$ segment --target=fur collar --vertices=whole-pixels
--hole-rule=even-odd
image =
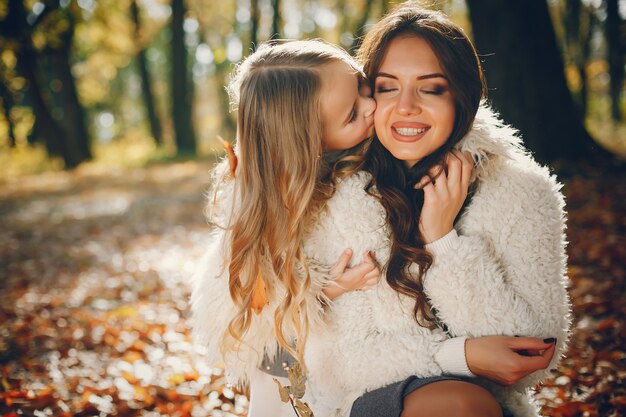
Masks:
[[[518,160],[527,158],[528,154],[523,145],[519,132],[499,119],[498,114],[485,103],[481,103],[472,127],[468,134],[456,146],[459,150],[471,153],[478,168],[475,172],[475,176],[480,176],[482,171],[488,171],[490,163],[500,160]]]

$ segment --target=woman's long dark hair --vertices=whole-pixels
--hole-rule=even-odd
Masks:
[[[373,89],[374,82],[386,53],[389,43],[398,36],[414,36],[425,40],[434,51],[448,80],[455,104],[455,122],[453,130],[447,142],[433,153],[422,159],[410,169],[406,168],[404,162],[397,159],[375,138],[365,159],[364,169],[372,174],[373,178],[367,189],[379,198],[387,213],[387,219],[392,231],[392,243],[390,256],[386,269],[386,280],[393,289],[415,299],[414,314],[419,324],[432,328],[436,322],[423,289],[423,278],[433,261],[432,257],[424,247],[424,240],[419,230],[418,223],[424,200],[423,190],[414,190],[414,185],[434,166],[442,163],[444,158],[470,129],[481,101],[485,94],[485,84],[482,69],[475,49],[463,30],[440,13],[410,3],[406,3],[387,15],[372,28],[365,37],[357,54],[358,59],[362,62]],[[408,267],[413,263],[417,265],[417,277],[411,274]],[[375,194],[371,186],[377,187]]]

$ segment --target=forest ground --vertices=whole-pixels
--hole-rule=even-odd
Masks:
[[[208,227],[202,212],[211,161],[197,160],[154,165],[143,168],[44,173],[0,182],[0,415],[7,416],[245,416],[247,398],[225,386],[222,371],[202,362],[200,351],[190,342],[188,322],[189,275],[204,249]],[[558,370],[535,394],[547,417],[626,416],[626,284],[626,177],[623,171],[574,166],[562,171],[568,211],[569,266],[570,288],[574,309],[574,328],[569,353]]]

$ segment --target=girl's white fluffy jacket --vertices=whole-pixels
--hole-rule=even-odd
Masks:
[[[349,292],[339,297],[324,312],[314,302],[324,281],[319,276],[311,293],[311,316],[316,318],[308,339],[305,358],[309,373],[307,399],[317,417],[348,415],[352,403],[363,393],[415,375],[422,377],[447,373],[464,373],[463,337],[505,334],[557,338],[557,351],[551,367],[556,365],[568,338],[570,311],[566,289],[563,199],[555,179],[522,150],[514,130],[501,124],[488,109],[481,109],[471,131],[458,147],[462,150],[471,152],[478,163],[474,176],[477,186],[472,200],[451,234],[427,247],[434,256],[434,262],[425,279],[425,290],[439,317],[448,327],[448,335],[439,329],[431,330],[418,326],[412,316],[413,300],[398,294],[389,287],[383,278],[375,290]],[[254,319],[253,329],[246,339],[250,345],[236,354],[220,356],[219,343],[234,310],[228,292],[227,273],[223,267],[228,255],[226,232],[217,229],[194,283],[192,305],[195,333],[206,346],[209,361],[224,360],[231,382],[244,382],[251,369],[259,365],[264,351],[271,356],[275,351],[272,304]],[[305,243],[305,251],[312,263],[331,266],[348,246],[354,250],[353,264],[357,264],[366,250],[372,250],[382,265],[387,262],[390,244],[385,212],[377,199],[363,191],[370,177],[362,172],[342,181]],[[490,384],[490,388],[516,417],[530,417],[538,414],[526,391],[548,374],[544,371],[533,374],[512,387],[505,388]],[[228,200],[230,191],[226,188],[221,198]]]

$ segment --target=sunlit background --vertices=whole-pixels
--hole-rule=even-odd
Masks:
[[[2,84],[0,123],[0,176],[6,177],[77,165],[93,159],[104,164],[140,165],[149,160],[171,157],[177,153],[206,155],[222,149],[215,136],[234,137],[234,120],[224,88],[233,67],[259,43],[277,36],[284,38],[305,38],[320,37],[352,50],[358,45],[357,38],[394,3],[387,0],[243,0],[233,1],[196,0],[180,1],[160,0],[24,0],[3,0],[0,4],[0,19],[4,18],[0,35],[0,77]],[[554,30],[562,53],[566,79],[581,116],[593,138],[618,153],[625,153],[623,72],[626,2],[611,0],[548,0]],[[440,0],[434,3],[472,34],[471,20],[464,0]],[[607,28],[610,2],[618,12],[618,33],[611,35]],[[610,51],[616,48],[621,56],[622,73],[612,73]],[[478,46],[488,69],[492,50]],[[612,78],[621,77],[618,91],[611,82]],[[610,36],[616,37],[620,43],[612,45]]]

